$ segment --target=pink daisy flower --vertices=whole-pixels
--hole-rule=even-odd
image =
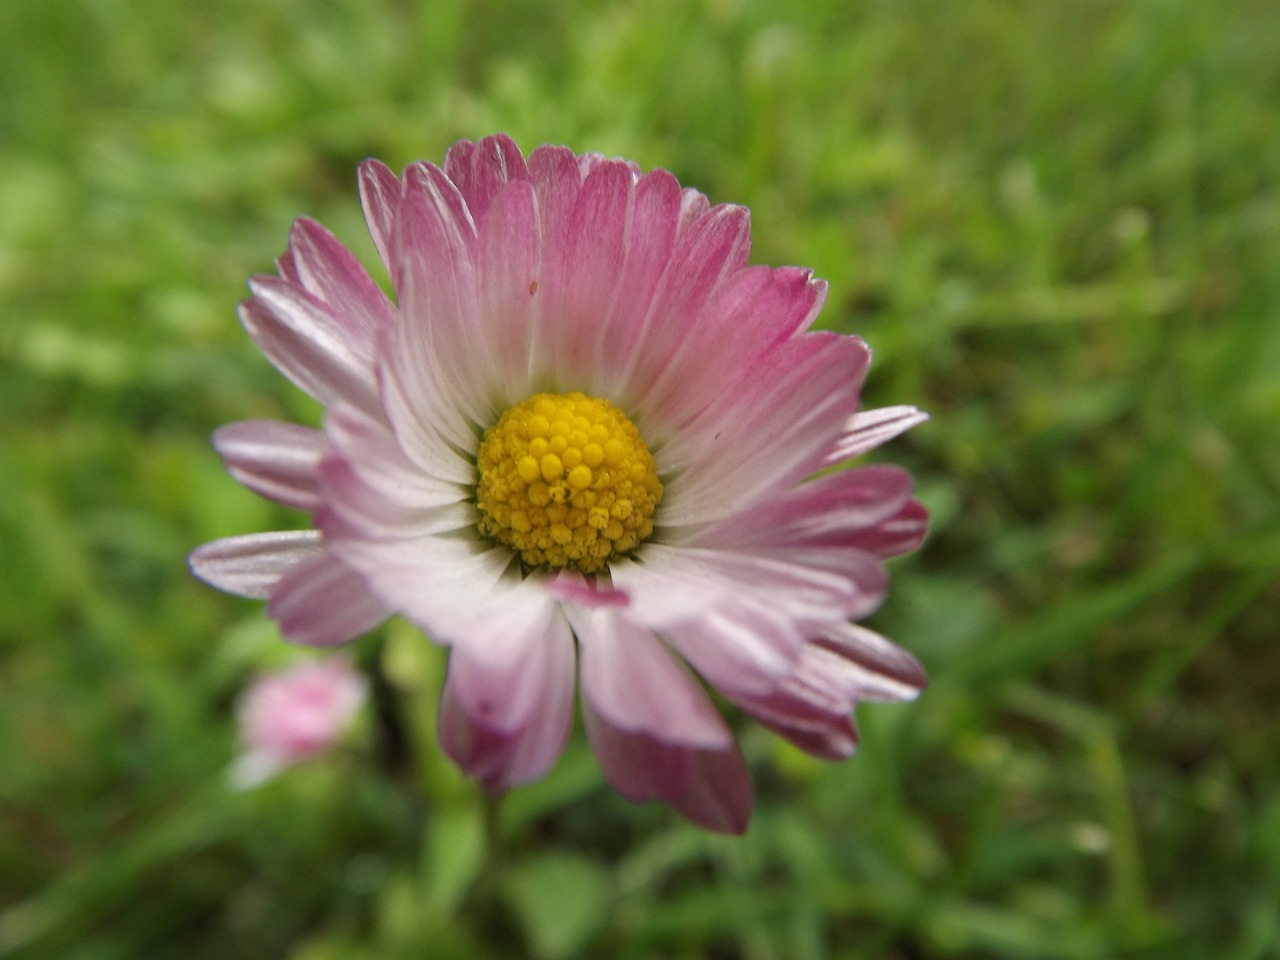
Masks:
[[[927,523],[907,472],[887,465],[831,470],[926,418],[912,406],[860,411],[858,397],[871,355],[861,338],[809,330],[827,290],[807,269],[749,266],[749,213],[743,206],[716,205],[663,171],[544,145],[525,158],[508,137],[454,144],[441,167],[415,162],[400,177],[373,159],[359,170],[365,218],[396,292],[393,304],[331,232],[307,219],[297,221],[275,277],[254,277],[240,318],[270,361],[327,408],[323,431],[265,420],[220,428],[213,440],[234,477],[261,495],[314,514],[314,530],[239,536],[202,546],[190,557],[194,573],[222,590],[264,599],[288,640],[320,647],[341,643],[400,613],[451,650],[439,728],[444,750],[493,792],[539,778],[552,766],[569,736],[577,678],[588,737],[608,780],[630,801],[665,800],[693,822],[717,831],[744,831],[752,804],[749,774],[729,729],[698,678],[787,739],[821,758],[846,758],[857,745],[850,714],[857,701],[911,699],[926,683],[916,659],[854,621],[874,611],[886,592],[883,559],[918,547]]]
[[[339,657],[326,660],[304,662],[282,672],[260,676],[253,681],[240,702],[238,714],[243,751],[236,759],[231,771],[232,783],[241,788],[256,786],[288,767],[324,752],[337,742],[366,698],[366,684],[348,661]]]

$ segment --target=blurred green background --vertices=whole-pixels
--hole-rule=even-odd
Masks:
[[[749,960],[1146,957],[1245,960],[1280,957],[1280,646],[1280,270],[1280,7],[1270,0],[1019,3],[1014,0],[650,0],[624,5],[504,0],[218,0],[192,5],[143,0],[0,4],[0,958],[745,958]],[[316,422],[319,412],[259,356],[233,315],[249,274],[270,271],[294,215],[317,217],[372,263],[355,190],[355,164],[371,154],[397,166],[497,130],[666,167],[713,198],[752,206],[757,262],[809,264],[832,285],[822,324],[865,335],[877,353],[866,402],[920,404],[934,419],[879,454],[914,469],[936,521],[924,550],[893,565],[895,592],[872,624],[920,655],[934,683],[917,704],[862,707],[863,752],[844,765],[817,764],[742,723],[759,809],[745,840],[706,837],[660,807],[630,808],[604,786],[579,734],[550,779],[508,797],[499,820],[504,859],[485,873],[478,794],[440,757],[432,735],[442,657],[402,623],[355,646],[378,695],[345,748],[249,794],[227,790],[236,698],[251,673],[292,657],[257,604],[217,594],[187,576],[185,552],[209,538],[300,523],[235,486],[207,444],[218,423],[260,415]]]

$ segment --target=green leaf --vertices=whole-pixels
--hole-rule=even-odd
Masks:
[[[576,955],[603,924],[608,914],[606,908],[612,894],[609,876],[603,868],[583,858],[559,854],[549,854],[526,862],[512,870],[504,885],[506,898],[518,917],[534,955],[541,960],[558,960]]]
[[[443,915],[453,914],[479,875],[484,861],[485,851],[484,830],[480,811],[476,805],[440,810],[428,822],[425,852],[425,889],[427,904]]]

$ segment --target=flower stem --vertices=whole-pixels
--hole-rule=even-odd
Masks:
[[[499,820],[500,805],[504,794],[493,794],[485,791],[482,796],[483,840],[484,844],[483,861],[472,892],[472,901],[477,904],[489,904],[496,900],[496,887],[501,861],[501,842]]]

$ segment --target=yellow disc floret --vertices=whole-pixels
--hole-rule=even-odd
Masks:
[[[573,568],[587,574],[601,571],[611,559],[632,549],[652,534],[652,517],[663,492],[652,455],[633,423],[610,402],[575,392],[564,394],[537,394],[507,409],[484,436],[477,455],[479,478],[476,490],[480,532],[515,550],[529,567]]]

